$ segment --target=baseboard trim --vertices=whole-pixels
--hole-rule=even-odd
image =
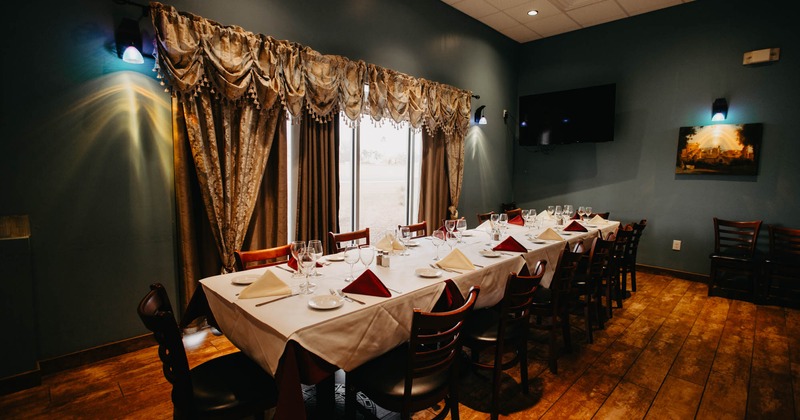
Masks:
[[[157,344],[152,334],[143,335],[110,343],[64,355],[39,361],[39,365],[42,375],[45,375],[84,365],[149,347]]]
[[[659,275],[665,275],[678,278],[697,282],[705,284],[708,284],[709,275],[707,275],[682,271],[661,267],[651,266],[640,264],[636,264],[636,269],[639,271]]]
[[[22,390],[35,387],[41,384],[41,373],[39,369],[33,370],[4,378],[0,378],[0,396],[7,395]]]

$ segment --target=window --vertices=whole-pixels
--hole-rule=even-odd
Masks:
[[[410,128],[407,124],[397,125],[388,123],[376,124],[366,115],[357,127],[351,128],[343,116],[340,125],[340,200],[339,219],[341,231],[350,231],[370,227],[372,235],[376,238],[387,229],[394,229],[399,224],[406,224],[416,221],[419,205],[419,191],[421,160],[421,135]]]

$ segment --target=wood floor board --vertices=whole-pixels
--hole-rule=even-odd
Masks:
[[[616,419],[668,418],[692,419],[779,419],[800,418],[800,310],[707,296],[707,285],[659,274],[639,273],[637,291],[624,301],[624,308],[614,310],[604,329],[594,331],[594,343],[587,344],[581,316],[571,318],[573,351],[558,358],[558,375],[550,373],[545,359],[547,352],[546,336],[535,331],[529,345],[529,394],[523,394],[520,385],[520,371],[517,367],[504,371],[501,392],[501,419],[575,418]],[[0,397],[0,419],[83,419],[89,418],[138,419],[168,419],[172,417],[171,386],[164,378],[156,347],[152,346],[81,366],[43,375],[41,385]],[[462,375],[460,417],[466,420],[484,420],[489,418],[488,411],[491,383],[486,376],[470,373]],[[191,366],[237,350],[225,337],[212,335],[208,329],[185,339],[185,344],[196,343],[186,351]],[[434,409],[414,414],[414,420],[432,419]],[[397,412],[381,415],[381,420],[398,420]]]

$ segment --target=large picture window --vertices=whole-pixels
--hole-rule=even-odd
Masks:
[[[340,198],[339,219],[341,231],[355,230],[369,227],[374,238],[387,229],[393,229],[399,224],[408,224],[416,221],[419,205],[419,190],[421,159],[421,135],[411,130],[407,124],[376,124],[368,117],[363,117],[359,125],[353,129],[343,120],[340,125]]]

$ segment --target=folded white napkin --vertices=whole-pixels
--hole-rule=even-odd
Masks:
[[[542,210],[536,217],[542,220],[550,220],[554,219],[552,217],[547,210]]]
[[[607,221],[599,215],[595,215],[592,219],[589,220],[589,223],[594,224],[604,223]]]
[[[555,231],[552,228],[548,228],[545,230],[537,236],[538,239],[549,240],[553,240],[564,241],[563,237],[562,237]]]
[[[270,270],[266,270],[264,274],[255,281],[240,292],[239,297],[241,299],[264,297],[271,296],[281,296],[291,294],[291,290],[287,284],[281,280]]]
[[[461,251],[457,249],[453,249],[450,254],[440,260],[437,264],[439,267],[452,269],[465,270],[473,270],[476,268],[473,264]]]
[[[405,250],[406,248],[399,239],[395,238],[392,242],[392,248],[395,250]]]
[[[478,226],[475,230],[485,231],[489,231],[491,230],[493,225],[491,221],[492,220],[486,220]]]
[[[387,252],[391,252],[394,248],[394,243],[396,240],[393,234],[390,233],[385,235],[379,240],[375,246],[375,248],[381,251]]]

